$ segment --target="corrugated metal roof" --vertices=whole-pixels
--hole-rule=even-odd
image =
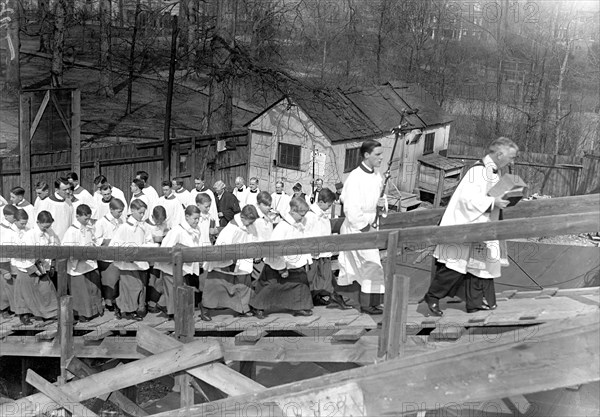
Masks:
[[[407,119],[410,124],[409,129],[422,128],[449,123],[451,119],[425,90],[419,84],[394,81],[380,86],[368,87],[356,87],[346,90],[298,90],[290,93],[291,100],[301,107],[314,122],[332,142],[383,135],[400,124],[402,109],[419,109],[418,115],[408,115]]]

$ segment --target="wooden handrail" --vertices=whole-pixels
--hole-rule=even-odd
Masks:
[[[182,248],[183,262],[202,261],[219,261],[231,259],[270,257],[306,253],[368,249],[386,249],[388,234],[396,229],[399,233],[399,241],[403,244],[409,243],[429,245],[449,243],[473,242],[500,239],[511,239],[600,231],[600,209],[584,213],[567,214],[508,220],[486,223],[450,226],[421,226],[345,235],[335,235],[316,238],[307,238],[240,244]],[[175,248],[127,247],[36,246],[20,246],[9,245],[0,247],[0,258],[49,258],[62,259],[70,257],[78,259],[107,259],[131,261],[170,262]]]

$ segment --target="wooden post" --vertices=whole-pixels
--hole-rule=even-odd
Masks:
[[[81,105],[81,96],[79,88],[71,91],[71,121],[70,125],[71,131],[70,130],[71,144],[71,170],[81,177],[81,150],[80,133],[81,113],[80,109]]]
[[[440,169],[439,172],[438,177],[438,181],[436,193],[434,197],[434,208],[438,208],[440,205],[443,193],[444,187],[444,185],[445,173],[443,169]]]
[[[29,368],[29,364],[30,360],[29,357],[21,357],[21,394],[24,396],[29,396],[31,391],[30,386],[27,382],[26,379],[27,372]]]
[[[176,249],[173,254],[173,293],[175,297],[175,304],[176,308],[175,315],[175,338],[181,342],[187,343],[193,340],[195,330],[194,313],[194,292],[193,288],[184,285],[183,278],[183,255],[181,249]],[[186,373],[181,373],[175,377],[175,383],[179,386],[180,394],[180,405],[182,408],[194,405],[194,391],[191,382],[191,376]]]
[[[169,71],[167,89],[166,112],[163,134],[163,178],[170,178],[171,176],[170,164],[171,152],[170,133],[172,100],[173,96],[174,75],[176,66],[177,38],[179,32],[177,15],[172,15],[172,26],[171,49]]]
[[[68,295],[65,295],[60,298],[59,325],[59,336],[61,352],[60,363],[60,368],[61,374],[58,380],[60,385],[66,384],[67,379],[67,368],[70,361],[74,355],[73,342],[73,326],[74,322],[72,304],[72,297]]]
[[[57,259],[56,262],[57,286],[57,294],[59,299],[64,296],[68,294],[68,287],[67,264],[67,259]]]
[[[30,124],[29,126],[31,115],[31,98],[24,93],[21,93],[20,97],[19,118],[19,134],[20,156],[20,184],[29,194],[30,201],[32,197],[31,178],[31,149],[30,144],[31,140],[30,135]]]
[[[392,316],[391,306],[397,302],[393,299],[395,295],[394,291],[390,291],[393,286],[393,282],[397,258],[398,238],[398,231],[389,232],[387,243],[387,258],[384,276],[386,290],[384,302],[384,314],[382,324],[382,330],[379,338],[378,351],[378,357],[387,357],[389,348],[392,342],[389,338],[395,333],[393,328],[394,324],[391,322]]]
[[[196,177],[196,163],[197,159],[196,154],[196,138],[192,136],[191,141],[190,152],[189,157],[189,161],[190,167],[189,171],[191,175],[191,187],[193,188],[195,183],[194,181]]]

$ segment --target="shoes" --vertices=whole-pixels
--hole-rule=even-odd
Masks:
[[[346,310],[354,308],[353,307],[347,304],[344,299],[340,294],[334,292],[334,293],[331,294],[331,300],[336,306],[337,307],[343,310]]]
[[[89,322],[91,319],[85,316],[78,316],[77,320],[80,324],[81,323]]]
[[[303,316],[307,317],[308,316],[312,316],[312,310],[297,310],[292,313],[293,316]]]
[[[32,323],[32,322],[28,314],[20,314],[19,317],[21,324],[26,325],[31,325]]]
[[[439,307],[439,302],[436,300],[431,299],[426,295],[419,301],[425,301],[432,315],[440,317],[443,316],[443,312]]]
[[[113,308],[114,314],[116,319],[122,319],[123,317],[123,315],[121,311],[117,306],[113,306]]]
[[[151,313],[154,314],[159,313],[162,311],[157,307],[159,306],[148,306],[147,309],[147,313]]]
[[[254,314],[250,311],[243,313],[239,313],[239,312],[234,315],[237,317],[252,317]]]
[[[144,318],[148,314],[147,310],[139,310],[137,311],[136,312],[136,313],[139,317]]]
[[[477,307],[472,308],[468,308],[466,309],[467,313],[474,313],[480,311],[487,311],[493,309],[486,305],[482,305]]]
[[[116,306],[113,304],[105,304],[105,309],[108,311],[112,312],[115,310]]]
[[[132,312],[130,313],[126,313],[122,314],[122,316],[124,319],[137,321],[141,321],[144,319],[136,312]]]
[[[202,321],[212,321],[212,319],[209,312],[203,308],[200,309],[200,314],[199,316]]]
[[[379,315],[383,314],[383,310],[375,306],[371,306],[365,307],[361,306],[360,309],[361,312],[364,313],[371,315]]]
[[[264,310],[255,310],[254,315],[259,319],[265,319],[266,315],[265,316]]]
[[[8,309],[2,311],[2,318],[11,318],[15,313],[11,311]]]

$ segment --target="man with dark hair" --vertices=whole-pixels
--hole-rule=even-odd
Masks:
[[[183,208],[187,207],[189,204],[190,192],[184,188],[184,182],[183,178],[179,177],[174,177],[171,182],[174,195],[181,204]],[[164,188],[164,181],[163,186]]]
[[[35,223],[34,214],[34,206],[30,202],[25,199],[25,190],[19,186],[15,186],[10,191],[10,200],[13,205],[18,209],[22,209],[26,211],[29,217],[28,228],[32,228]]]
[[[172,183],[169,181],[162,181],[162,196],[158,200],[157,205],[163,206],[166,212],[166,224],[169,229],[172,229],[185,219],[184,211],[184,207],[176,195],[172,188]]]
[[[132,197],[130,201],[128,214],[131,214],[132,211],[131,206],[131,202],[136,199],[140,200],[146,205],[146,209],[143,215],[143,222],[149,217],[151,210],[155,206],[151,204],[149,197],[145,194],[144,189],[145,184],[143,180],[138,178],[132,180],[130,187],[132,193]]]
[[[39,212],[45,211],[49,212],[54,220],[52,228],[57,235],[59,239],[62,239],[66,231],[70,226],[74,219],[74,211],[73,204],[71,200],[72,194],[72,187],[66,177],[59,177],[54,184],[54,193],[40,203]]]
[[[110,184],[107,179],[104,175],[99,175],[95,177],[94,182],[95,188],[94,199],[97,206],[102,198],[100,189],[103,185],[107,184],[111,186],[111,196],[120,200],[125,203],[127,200],[124,194],[124,192],[113,184]],[[125,207],[125,212],[127,212],[127,207]]]
[[[50,193],[49,185],[44,181],[40,181],[36,183],[35,188],[34,188],[37,196],[34,203],[34,212],[36,216],[39,211],[39,207],[40,203],[48,197]]]
[[[378,207],[383,211],[387,211],[387,205],[386,198],[380,196],[383,185],[383,178],[375,169],[381,166],[383,150],[380,143],[374,140],[367,140],[361,145],[360,152],[362,163],[350,173],[344,185],[341,196],[346,216],[340,230],[340,234],[348,234],[372,231],[374,222],[377,216]],[[339,291],[359,302],[361,311],[370,314],[382,314],[381,304],[385,293],[383,268],[381,262],[378,249],[343,251],[339,254],[340,271],[338,279]]]
[[[291,197],[285,193],[284,189],[284,185],[283,181],[277,181],[275,184],[275,192],[271,194],[272,200],[272,207],[274,211],[282,215],[284,215],[289,212],[289,205]],[[278,219],[274,221],[277,223]]]
[[[249,186],[246,191],[245,199],[241,205],[242,207],[246,205],[253,205],[258,211],[257,197],[260,192],[258,185],[259,181],[257,177],[252,177],[249,181]]]
[[[77,173],[73,172],[69,172],[66,177],[69,182],[73,187],[73,191],[72,193],[75,198],[81,202],[78,204],[87,204],[94,213],[96,209],[95,204],[95,200],[91,194],[91,193],[81,186],[78,177]]]
[[[135,178],[142,180],[144,185],[141,189],[147,197],[150,203],[149,207],[153,207],[156,203],[159,197],[159,195],[155,188],[149,183],[149,174],[145,171],[137,171]],[[146,213],[147,218],[149,215],[149,213]]]
[[[217,201],[217,207],[220,227],[224,227],[233,219],[234,215],[241,211],[239,205],[238,199],[230,192],[226,190],[226,184],[222,181],[217,181],[214,185]]]
[[[499,240],[457,244],[439,244],[432,255],[436,258],[436,271],[429,288],[423,299],[434,316],[442,316],[443,313],[439,306],[439,300],[447,296],[455,296],[461,284],[465,283],[466,309],[468,313],[493,309],[497,306],[493,279],[501,276],[501,266],[507,266],[508,262],[503,255]],[[506,207],[510,201],[488,195],[491,188],[500,181],[498,170],[513,163],[519,149],[513,141],[501,136],[490,144],[487,155],[468,170],[454,192],[443,215],[440,225],[451,225],[485,223],[499,219],[500,210]]]
[[[194,188],[190,192],[190,198],[187,205],[197,205],[196,196],[200,193],[206,193],[211,199],[212,203],[209,209],[209,214],[213,220],[218,221],[218,211],[217,211],[215,195],[212,189],[211,189],[206,185],[205,180],[203,176],[197,176],[194,180]]]

